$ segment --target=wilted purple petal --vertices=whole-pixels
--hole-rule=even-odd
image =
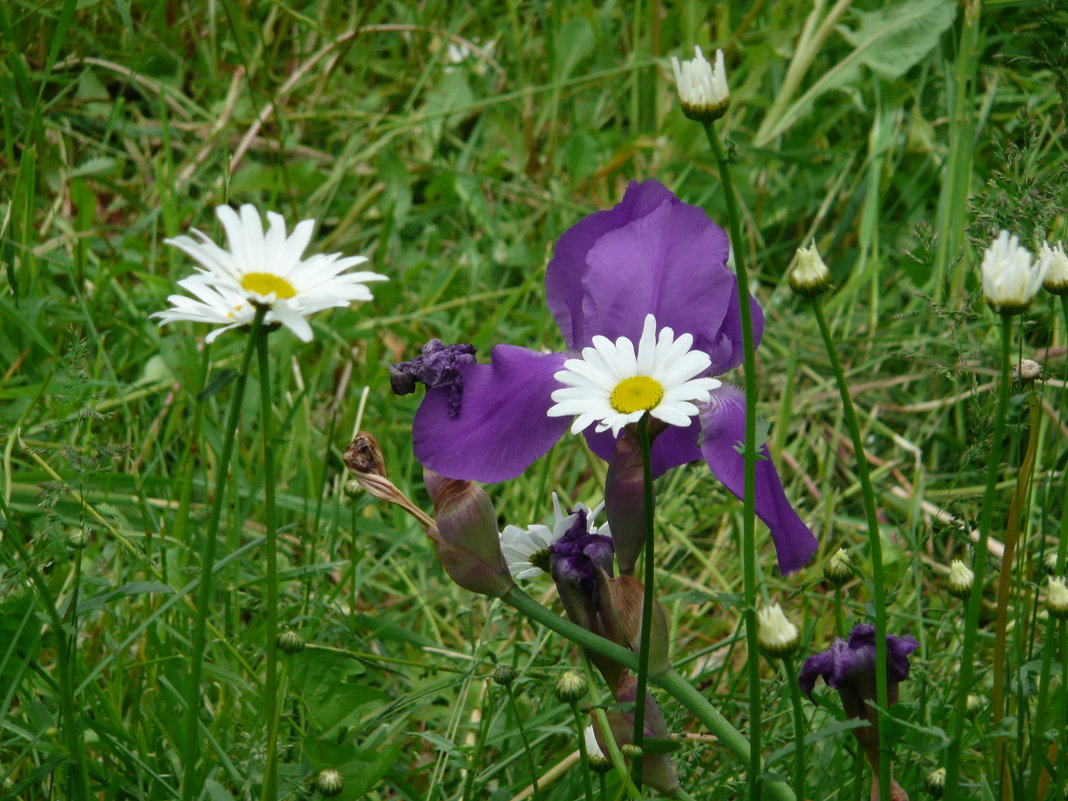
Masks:
[[[909,655],[918,647],[918,643],[910,634],[900,638],[892,635],[887,635],[888,665],[888,677],[890,681],[899,682],[907,678],[910,668]],[[856,624],[849,636],[849,648],[855,652],[866,648],[871,650],[873,665],[876,641],[875,637],[876,631],[875,626],[871,624]]]
[[[470,344],[444,345],[441,340],[435,338],[424,344],[419,357],[390,366],[390,380],[392,391],[399,396],[414,392],[417,383],[424,383],[428,389],[449,388],[449,417],[456,417],[459,413],[462,402],[463,383],[460,368],[466,364],[474,364],[477,348]]]
[[[733,493],[741,499],[744,489],[744,457],[735,447],[745,439],[744,393],[737,387],[725,384],[711,392],[710,402],[701,409],[700,417],[703,434],[701,451],[712,473]],[[794,510],[786,496],[767,447],[759,448],[755,472],[755,512],[769,528],[775,545],[781,572],[786,574],[796,571],[810,560],[818,546],[817,540]]]
[[[876,655],[875,628],[872,624],[857,624],[850,633],[848,640],[836,639],[827,650],[808,658],[802,667],[799,677],[799,684],[802,690],[811,696],[817,678],[821,676],[829,686],[839,691],[846,690],[857,694],[861,699],[870,700],[875,697],[875,677]],[[908,634],[901,638],[887,634],[888,672],[891,699],[896,698],[896,685],[907,677],[910,669],[909,656],[918,646],[917,641]]]
[[[583,302],[585,297],[584,278],[587,269],[586,258],[589,251],[603,235],[646,215],[666,201],[681,203],[666,187],[654,180],[630,183],[621,202],[611,209],[599,211],[585,217],[565,232],[558,240],[545,279],[547,303],[568,346],[575,349],[581,348],[575,344],[583,340],[583,331],[588,329],[584,322]],[[594,331],[584,336],[588,337],[602,332]]]
[[[447,477],[491,483],[513,478],[546,452],[562,435],[570,423],[567,418],[548,418],[547,411],[552,404],[551,392],[560,386],[552,375],[562,368],[566,355],[561,353],[543,354],[516,346],[498,345],[491,351],[491,364],[466,364],[459,367],[463,383],[463,400],[457,416],[450,416],[451,393],[447,387],[428,390],[413,422],[413,442],[415,454],[421,464]]]

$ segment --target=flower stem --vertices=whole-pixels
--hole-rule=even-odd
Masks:
[[[533,796],[536,800],[540,790],[538,782],[538,774],[528,738],[517,706],[512,686],[509,684],[504,686],[509,699],[510,706],[524,747],[530,773],[533,792]]]
[[[278,599],[277,538],[275,499],[275,476],[273,466],[273,448],[271,429],[270,365],[268,355],[268,332],[262,329],[256,338],[260,387],[260,423],[262,435],[265,510],[264,508],[266,571],[266,668],[263,703],[267,728],[267,748],[265,772],[261,793],[261,801],[274,801],[277,797],[277,748],[280,708],[278,695],[277,656],[278,625],[277,620]]]
[[[198,760],[198,735],[200,723],[201,695],[200,684],[206,640],[206,629],[213,583],[216,540],[239,416],[253,350],[262,330],[266,309],[257,309],[250,331],[233,392],[213,487],[214,495],[204,536],[200,564],[201,581],[198,590],[193,634],[189,684],[186,691],[186,724],[182,751],[184,771],[182,786],[182,801],[192,801],[201,791]]]
[[[1018,473],[1016,490],[1011,503],[1004,541],[1004,550],[998,580],[991,703],[995,721],[1001,721],[1007,714],[1005,699],[1005,685],[1008,606],[1013,574],[1013,564],[1019,537],[1020,515],[1033,472],[1040,428],[1040,407],[1037,394],[1032,392],[1029,399],[1030,415],[1030,427],[1027,448]],[[1005,760],[1005,735],[997,735],[994,740],[995,750],[995,770],[1006,779],[1001,782],[1001,797],[1005,799],[1010,783],[1005,775],[1009,767]]]
[[[991,452],[981,514],[979,540],[976,546],[973,567],[974,581],[968,603],[952,730],[946,760],[946,780],[944,790],[946,801],[954,801],[958,796],[960,777],[960,759],[964,725],[967,715],[966,704],[974,673],[974,660],[990,529],[995,505],[997,479],[999,472],[1009,397],[1011,338],[1011,317],[1001,316],[1001,378],[998,394],[991,446]]]
[[[587,801],[593,801],[593,791],[589,758],[586,746],[585,729],[583,725],[582,719],[576,700],[569,703],[574,718],[578,740],[578,747],[583,778],[584,790]]]
[[[649,416],[646,412],[638,422],[638,433],[643,465],[643,502],[645,535],[643,563],[644,571],[644,588],[634,714],[633,742],[640,750],[643,746],[644,738],[645,699],[647,690],[651,631],[655,579],[653,482],[651,467],[651,449],[649,431]],[[641,786],[642,758],[634,759],[633,777],[636,785]]]
[[[872,564],[872,588],[876,635],[876,703],[881,710],[888,710],[888,693],[887,670],[888,664],[885,586],[879,526],[875,502],[875,497],[857,416],[851,398],[845,374],[838,356],[836,346],[825,317],[820,296],[815,296],[810,300],[836,379],[843,405],[843,414],[853,442],[858,476],[862,491]],[[889,762],[889,749],[886,740],[886,714],[878,714],[876,718],[879,748],[878,790],[880,799],[889,799],[891,774]]]
[[[650,676],[650,681],[665,690],[702,723],[709,732],[716,736],[719,743],[741,762],[748,763],[751,757],[750,742],[717,711],[701,693],[671,667]],[[637,655],[632,651],[597,635],[554,613],[514,586],[501,599],[529,618],[584,648],[614,660],[632,670],[637,670]],[[780,781],[769,781],[767,787],[771,796],[780,801],[795,801],[795,797],[788,785]]]
[[[800,799],[805,799],[805,756],[804,741],[806,728],[801,695],[796,666],[792,655],[787,655],[782,659],[790,690],[794,724],[795,742],[794,793]]]
[[[744,616],[746,627],[750,731],[749,800],[756,801],[761,797],[761,698],[759,646],[757,636],[756,602],[755,531],[756,406],[755,350],[746,263],[746,246],[741,234],[740,216],[726,153],[711,123],[704,123],[704,130],[717,161],[726,204],[737,279],[743,346],[745,405],[745,427],[743,449],[744,472],[743,483],[743,534],[742,539]]]

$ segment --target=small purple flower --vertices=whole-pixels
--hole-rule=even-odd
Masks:
[[[806,659],[799,676],[799,686],[811,697],[817,678],[822,676],[827,684],[839,692],[846,712],[850,717],[870,719],[868,701],[876,698],[876,654],[875,627],[870,624],[856,624],[847,640],[836,639],[828,650]],[[887,634],[888,672],[888,701],[892,704],[897,701],[898,684],[908,676],[910,667],[909,656],[919,645],[911,635],[900,637]]]
[[[553,393],[563,386],[555,377],[570,356],[591,345],[595,336],[639,342],[647,315],[654,315],[657,326],[693,336],[692,349],[707,354],[711,364],[705,375],[714,377],[742,363],[742,342],[737,277],[726,267],[728,236],[698,208],[684,203],[658,182],[631,183],[618,206],[586,216],[560,237],[546,275],[547,302],[563,336],[568,352],[544,353],[506,344],[493,347],[490,364],[461,364],[462,402],[452,384],[429,388],[413,424],[413,445],[419,462],[446,476],[493,483],[517,476],[552,447],[569,427],[570,417],[549,417]],[[740,497],[743,490],[743,458],[735,446],[745,437],[744,393],[725,383],[710,392],[709,403],[697,403],[701,413],[686,426],[670,425],[652,442],[653,475],[701,458],[731,492]],[[761,446],[756,467],[755,511],[771,530],[783,574],[793,572],[809,562],[819,543],[788,502],[767,448]],[[611,431],[595,432],[592,427],[583,433],[592,450],[607,461],[612,455],[616,440]],[[763,332],[763,314],[756,300],[750,297],[756,343]]]
[[[444,345],[441,340],[435,338],[426,343],[421,350],[421,355],[411,360],[390,366],[390,381],[393,394],[402,395],[413,393],[417,383],[424,383],[428,389],[446,389],[448,393],[448,414],[451,419],[458,415],[461,407],[463,389],[462,366],[475,363],[476,346],[469,344]]]

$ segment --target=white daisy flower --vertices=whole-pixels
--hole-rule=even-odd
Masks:
[[[311,327],[304,318],[314,312],[373,298],[365,283],[389,279],[370,271],[345,273],[346,269],[368,261],[362,256],[340,258],[340,254],[317,254],[306,258],[302,256],[310,241],[315,224],[314,220],[304,220],[287,236],[284,218],[273,212],[267,212],[268,230],[264,232],[259,212],[247,203],[238,212],[228,206],[218,206],[216,213],[226,233],[229,250],[221,248],[202,232],[194,229],[195,237],[181,236],[164,241],[179,248],[199,263],[198,273],[204,281],[196,287],[211,286],[225,301],[197,295],[211,310],[177,303],[174,296],[168,299],[175,307],[152,315],[161,318],[161,324],[178,320],[201,322],[219,321],[208,318],[233,311],[229,304],[232,296],[243,297],[250,305],[270,307],[265,322],[283,324],[306,343],[312,339]],[[213,338],[225,328],[211,333]]]
[[[709,402],[709,392],[722,386],[720,381],[710,377],[698,377],[711,367],[710,357],[704,352],[692,350],[693,336],[686,332],[676,339],[671,328],[662,328],[657,339],[655,317],[650,313],[646,317],[637,352],[628,337],[619,337],[614,343],[603,336],[592,337],[593,346],[582,349],[582,359],[568,359],[554,377],[566,387],[555,391],[550,395],[555,404],[546,412],[551,417],[577,415],[570,432],[577,434],[596,421],[596,432],[610,430],[616,437],[624,426],[638,421],[646,412],[669,425],[688,426],[690,417],[697,415],[699,410],[694,401]]]
[[[699,45],[695,50],[695,58],[681,62],[675,57],[671,58],[678,93],[683,110],[688,118],[703,122],[711,122],[723,115],[729,106],[730,98],[723,53],[722,49],[717,49],[714,68],[704,56]]]
[[[596,516],[604,507],[603,502],[591,511],[580,502],[571,514],[565,514],[561,508],[557,495],[553,492],[554,522],[553,528],[537,523],[524,529],[509,524],[500,534],[501,549],[512,577],[516,579],[534,578],[548,572],[552,545],[566,534],[582,511],[587,513],[586,521],[588,533],[610,535],[607,524],[599,528],[595,523]]]
[[[985,251],[981,267],[983,291],[987,302],[994,310],[1003,315],[1019,314],[1026,310],[1034,296],[1042,286],[1052,261],[1045,259],[1034,261],[1030,252],[1021,245],[1017,237],[1003,230]]]
[[[150,315],[159,319],[161,325],[176,321],[189,321],[223,325],[207,333],[206,342],[210,344],[222,333],[233,328],[251,324],[256,310],[243,294],[226,285],[215,287],[209,283],[204,275],[197,273],[176,283],[196,298],[176,294],[168,297],[171,308]]]

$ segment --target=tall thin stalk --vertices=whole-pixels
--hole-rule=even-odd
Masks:
[[[881,539],[873,489],[859,425],[850,394],[846,377],[837,353],[837,349],[825,317],[820,296],[809,298],[835,375],[843,407],[843,414],[853,442],[858,476],[862,491],[872,564],[872,587],[876,634],[876,701],[881,710],[888,710],[887,655],[887,633],[885,583],[882,558]],[[880,799],[890,799],[890,764],[885,729],[886,714],[880,714],[876,716],[879,747],[879,767],[877,780]]]
[[[749,800],[756,801],[761,797],[761,703],[759,646],[757,636],[755,518],[756,420],[755,350],[744,240],[741,234],[740,216],[726,153],[711,123],[705,122],[703,127],[718,164],[726,204],[737,279],[743,346],[745,405],[745,423],[743,449],[744,470],[743,487],[743,524],[742,547],[743,573],[743,603],[746,628],[750,734]]]
[[[650,436],[649,431],[649,416],[646,412],[638,422],[638,434],[643,463],[643,497],[645,540],[644,545],[644,587],[634,715],[633,743],[640,749],[644,746],[645,697],[647,690],[652,617],[654,594],[654,518]],[[635,783],[640,787],[643,760],[639,758],[634,760],[633,774]]]
[[[201,785],[198,752],[201,700],[200,684],[206,640],[206,630],[213,584],[216,541],[240,411],[253,351],[262,332],[266,309],[258,308],[252,323],[233,394],[224,430],[222,449],[219,455],[213,488],[214,495],[204,536],[200,564],[201,581],[198,590],[194,625],[189,682],[186,689],[186,721],[182,746],[183,764],[182,801],[190,801],[199,794]]]
[[[1001,316],[1001,368],[990,458],[981,514],[979,537],[973,564],[974,582],[968,604],[952,729],[946,759],[946,781],[944,790],[947,801],[954,801],[958,796],[960,780],[960,759],[964,726],[967,715],[966,703],[974,675],[973,664],[978,634],[978,624],[987,558],[988,542],[995,504],[997,478],[1000,471],[1002,450],[1009,397],[1011,341],[1011,317]]]

